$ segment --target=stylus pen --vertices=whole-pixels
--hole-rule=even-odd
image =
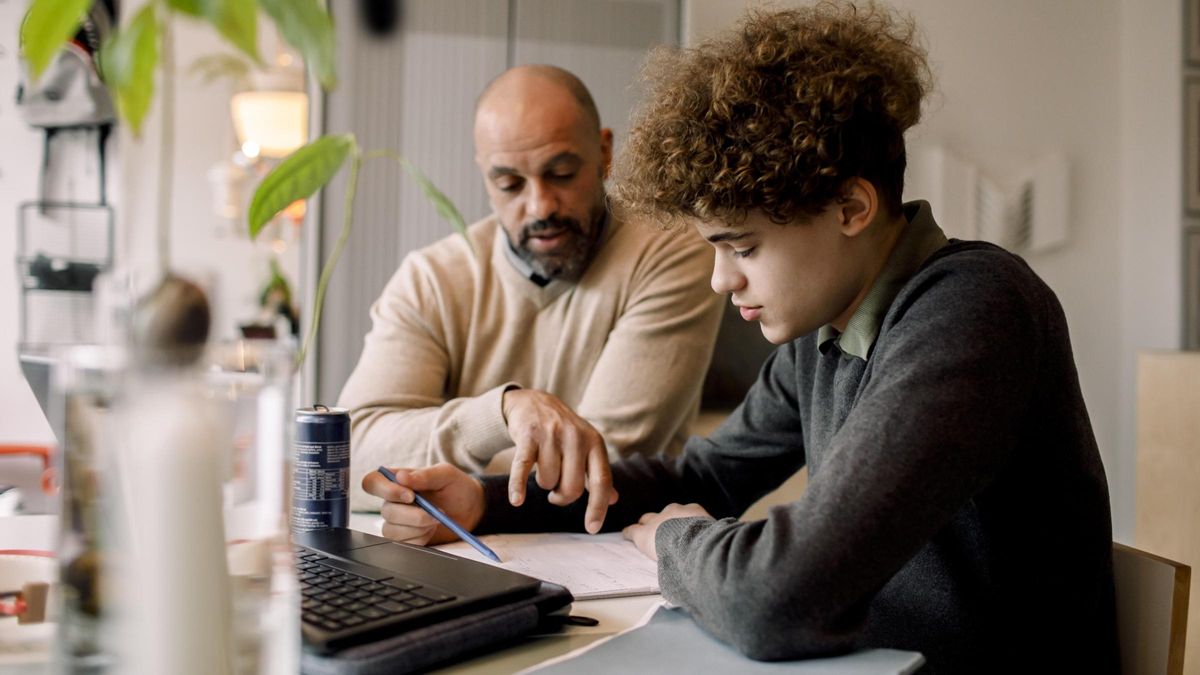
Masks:
[[[453,520],[440,509],[415,491],[413,491],[416,504],[453,532],[459,537],[483,555],[497,562],[502,562],[498,555],[467,530]],[[381,466],[377,470],[392,482],[398,484],[394,473],[385,467]]]

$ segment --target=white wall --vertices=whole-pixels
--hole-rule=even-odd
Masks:
[[[1069,321],[1082,386],[1108,474],[1117,538],[1132,538],[1134,350],[1148,346],[1175,347],[1179,339],[1179,72],[1178,0],[1073,0],[1051,3],[1040,0],[896,0],[893,5],[914,15],[926,38],[938,88],[922,123],[910,133],[910,143],[942,144],[993,178],[1005,181],[1048,150],[1063,150],[1071,165],[1069,242],[1059,250],[1028,256],[1029,262],[1059,296]],[[684,6],[684,29],[689,44],[733,24],[750,3],[743,0],[688,0]]]
[[[1182,323],[1181,258],[1182,128],[1181,66],[1182,42],[1182,4],[1177,0],[1120,0],[1120,77],[1119,100],[1121,112],[1120,147],[1120,180],[1122,200],[1120,215],[1120,350],[1114,365],[1120,372],[1119,425],[1117,468],[1120,482],[1113,488],[1122,508],[1116,512],[1118,531],[1126,541],[1133,541],[1136,458],[1136,352],[1141,349],[1176,349],[1181,345]]]

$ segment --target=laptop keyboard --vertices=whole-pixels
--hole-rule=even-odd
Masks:
[[[438,604],[454,600],[455,596],[401,577],[389,576],[382,570],[328,557],[313,550],[302,547],[294,547],[295,563],[301,594],[301,620],[328,633],[350,630],[359,631],[394,622],[397,617]]]

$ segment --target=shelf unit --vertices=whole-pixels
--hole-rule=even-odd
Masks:
[[[94,341],[94,308],[93,283],[98,275],[112,268],[114,253],[114,210],[104,203],[32,201],[19,204],[17,211],[17,246],[16,267],[20,292],[19,305],[19,352],[46,352],[56,344],[76,344]]]

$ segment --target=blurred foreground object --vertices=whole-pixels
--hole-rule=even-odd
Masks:
[[[206,294],[196,283],[174,274],[167,274],[153,291],[139,300],[133,314],[131,342],[143,367],[168,366],[183,366],[197,361],[203,352],[211,324],[211,312]]]

